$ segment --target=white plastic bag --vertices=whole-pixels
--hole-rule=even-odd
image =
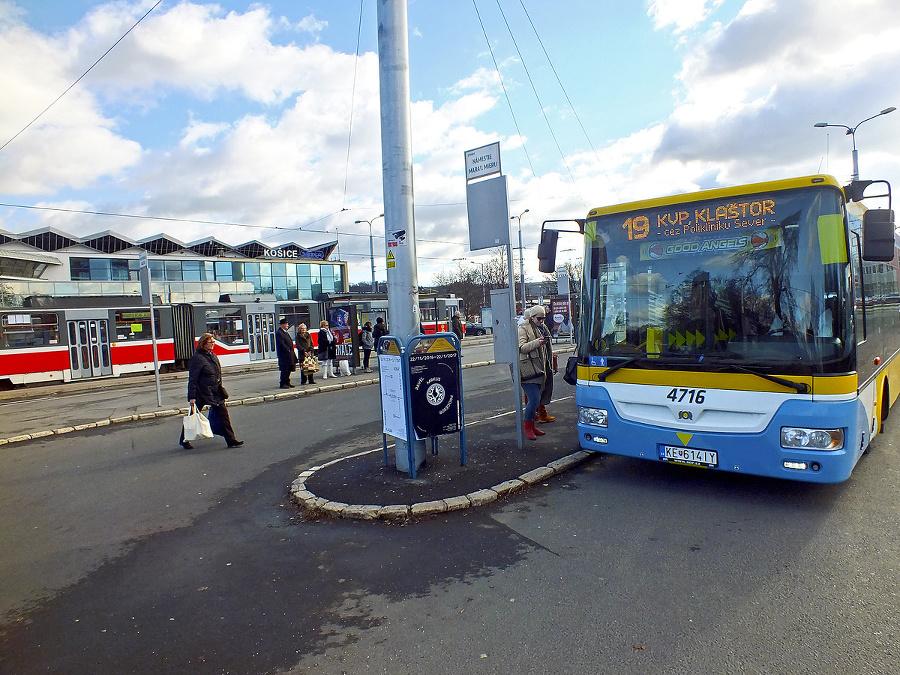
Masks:
[[[212,438],[214,435],[208,420],[192,403],[190,413],[183,418],[184,437],[184,441],[188,442],[205,438]]]
[[[343,376],[350,376],[351,374],[350,368],[348,360],[339,360],[339,366],[340,374]]]

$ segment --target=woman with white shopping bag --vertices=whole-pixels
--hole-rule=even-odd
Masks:
[[[244,442],[236,439],[225,402],[228,395],[222,384],[222,374],[220,362],[213,352],[215,341],[213,334],[205,333],[200,337],[189,365],[188,398],[190,405],[200,411],[206,406],[210,406],[210,425],[213,433],[224,437],[229,447],[240,447]],[[184,426],[179,443],[186,449],[193,449],[190,441],[185,439]]]

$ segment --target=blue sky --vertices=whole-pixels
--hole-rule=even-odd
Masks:
[[[410,0],[408,5],[418,273],[424,285],[447,268],[485,260],[490,252],[468,252],[463,151],[498,140],[510,184],[511,212],[530,211],[522,220],[527,278],[538,279],[534,252],[542,219],[583,217],[590,207],[717,186],[826,171],[849,181],[851,145],[840,129],[814,129],[815,121],[852,125],[900,101],[900,5],[863,0]],[[337,238],[354,282],[369,280],[368,228],[353,223],[382,213],[381,165],[375,0],[161,2],[116,48],[32,126],[25,127],[154,5],[157,0],[0,0],[0,146],[0,202],[18,207],[0,207],[0,229],[16,233],[46,226],[82,235],[108,230],[135,239],[163,232],[187,243],[212,235],[233,245],[252,240],[313,246]],[[862,178],[900,178],[899,112],[866,123],[857,134]],[[376,277],[384,279],[383,240],[377,240]],[[130,214],[149,218],[116,218],[72,211]]]

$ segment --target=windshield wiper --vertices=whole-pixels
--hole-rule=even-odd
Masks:
[[[737,372],[747,373],[788,388],[794,389],[798,393],[805,394],[809,393],[809,387],[806,383],[800,382],[795,382],[791,380],[758,372],[742,366],[734,364],[721,364],[727,369]]]
[[[614,373],[618,370],[629,365],[631,365],[643,359],[645,357],[631,357],[613,366],[609,367],[609,369],[597,375],[597,381],[605,381],[607,377]]]

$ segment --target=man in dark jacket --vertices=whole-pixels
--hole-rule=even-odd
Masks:
[[[381,337],[387,334],[388,330],[383,318],[379,316],[376,320],[376,323],[373,330],[373,336],[376,350],[378,349],[378,345]]]
[[[188,400],[200,412],[204,406],[210,406],[210,423],[213,433],[224,437],[229,447],[240,447],[244,442],[236,439],[225,402],[228,396],[222,384],[222,375],[220,362],[213,352],[215,341],[213,334],[204,333],[198,341],[197,348],[189,363]],[[184,430],[182,426],[180,443],[186,449],[192,449],[192,445],[184,439]]]
[[[289,331],[289,320],[283,317],[276,332],[276,351],[280,376],[280,388],[285,389],[294,387],[290,381],[291,372],[295,371],[297,360],[297,356],[294,350],[294,343]]]

